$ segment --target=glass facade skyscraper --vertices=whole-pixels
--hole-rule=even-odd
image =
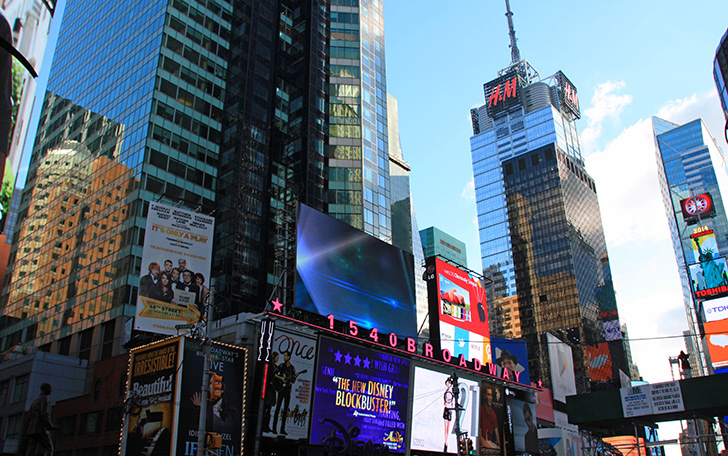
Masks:
[[[727,84],[728,78],[728,29],[721,39],[717,49],[714,61],[714,78],[723,110],[728,123],[728,88]]]
[[[655,137],[658,168],[658,177],[678,267],[686,313],[691,330],[693,351],[691,357],[700,374],[710,373],[710,353],[701,337],[705,335],[704,323],[708,320],[715,322],[723,320],[719,314],[710,315],[711,300],[727,295],[728,291],[720,291],[719,287],[728,285],[726,274],[725,256],[728,251],[728,223],[721,189],[728,188],[728,175],[723,155],[700,118],[682,126],[653,116],[653,129]],[[702,201],[710,202],[710,207],[701,208]]]
[[[579,135],[575,123],[579,113],[576,89],[561,72],[547,78],[540,78],[535,69],[522,60],[501,71],[499,77],[484,85],[486,104],[471,111],[474,135],[471,139],[474,176],[484,275],[492,280],[488,298],[492,335],[500,337],[521,337],[527,341],[531,379],[541,379],[550,387],[549,364],[545,333],[551,331],[572,344],[578,392],[619,386],[619,370],[627,372],[612,282],[595,185],[584,166]],[[611,379],[590,377],[587,346],[609,348],[613,369]]]

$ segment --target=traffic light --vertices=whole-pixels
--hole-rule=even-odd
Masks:
[[[459,441],[459,454],[464,455],[468,455],[467,448],[467,440],[465,439],[463,439]]]
[[[208,449],[220,449],[222,446],[222,436],[218,434],[214,433],[206,433],[205,447]]]
[[[467,441],[467,453],[464,454],[469,455],[474,455],[475,453],[473,445],[473,442],[471,438],[468,438]]]
[[[211,373],[210,394],[210,401],[214,401],[218,399],[222,396],[223,377],[214,373]]]

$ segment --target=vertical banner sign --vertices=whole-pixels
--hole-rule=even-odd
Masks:
[[[156,203],[150,203],[147,221],[142,262],[142,271],[139,283],[135,329],[164,334],[186,333],[190,328],[180,330],[175,326],[186,325],[193,325],[199,322],[208,293],[214,226],[214,217]]]
[[[478,438],[478,451],[480,456],[500,456],[505,454],[506,448],[506,443],[511,436],[505,432],[506,415],[505,412],[505,390],[502,386],[493,384],[488,382],[482,382],[481,387],[481,395],[479,415],[480,423]]]
[[[265,382],[264,404],[262,432],[264,436],[297,440],[307,438],[311,411],[313,382],[315,367],[316,339],[276,328],[272,340]],[[269,342],[263,341],[264,345]]]
[[[207,405],[206,431],[218,434],[222,437],[221,455],[241,455],[242,435],[242,424],[244,400],[243,394],[245,359],[245,352],[242,348],[213,342],[210,357],[210,373],[222,378],[222,391],[219,398],[211,398]],[[204,368],[204,354],[202,345],[196,339],[184,338],[184,359],[181,375],[181,391],[179,401],[180,412],[176,448],[176,455],[196,455],[201,398],[202,381]]]
[[[143,454],[171,455],[176,436],[174,434],[176,417],[174,405],[178,402],[176,397],[180,346],[180,338],[175,338],[131,351],[128,387],[128,396],[132,405],[124,421],[122,455],[135,456]]]
[[[390,452],[404,453],[407,439],[405,435],[407,420],[410,365],[411,360],[327,338],[321,338],[319,342],[317,371],[310,443],[325,446],[331,454],[346,448],[370,446],[380,452],[385,446]]]

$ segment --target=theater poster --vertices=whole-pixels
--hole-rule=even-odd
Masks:
[[[382,446],[394,453],[404,453],[407,440],[406,427],[408,416],[408,406],[410,360],[389,354],[327,338],[320,338],[318,349],[318,358],[310,443],[323,446],[331,452],[339,451],[346,442],[358,447],[369,445],[378,451],[383,451]]]
[[[297,440],[307,438],[311,412],[314,373],[317,342],[315,338],[275,328],[268,366],[263,399],[264,407],[262,430],[262,436]]]
[[[209,292],[209,283],[214,226],[214,218],[203,214],[157,203],[150,203],[147,221],[142,260],[142,270],[140,275],[135,322],[135,329],[161,334],[175,335],[189,333],[191,325],[202,323],[200,317]]]

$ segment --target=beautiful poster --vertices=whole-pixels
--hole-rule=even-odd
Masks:
[[[410,360],[337,340],[322,337],[319,342],[317,370],[310,444],[323,445],[333,451],[346,441],[353,441],[355,445],[374,445],[376,449],[385,445],[390,452],[404,453],[407,439],[405,432],[408,416],[408,403]]]
[[[171,455],[176,437],[173,433],[175,428],[175,396],[177,388],[180,338],[174,338],[167,341],[157,343],[133,350],[130,357],[130,366],[128,386],[128,395],[131,406],[124,422],[121,455],[136,456],[142,454]]]
[[[505,395],[505,390],[503,386],[483,381],[481,385],[481,393],[479,415],[478,451],[480,456],[500,456],[506,454],[507,443],[510,438],[510,432],[506,432]]]
[[[311,411],[316,349],[316,339],[276,328],[274,334],[266,377],[262,431],[263,436],[298,440],[307,438]]]
[[[435,371],[417,366],[414,373],[412,416],[417,418],[412,420],[411,437],[411,449],[435,452],[456,454],[458,450],[457,439],[455,432],[456,414],[454,410],[456,402],[454,392],[454,386],[449,374]],[[478,382],[462,378],[458,378],[457,403],[462,409],[459,422],[460,432],[466,432],[476,446],[478,439],[478,408],[480,404],[480,386]]]
[[[142,262],[142,271],[139,283],[135,324],[136,329],[162,334],[188,334],[191,325],[198,323],[209,293],[209,283],[214,225],[214,218],[206,215],[156,203],[150,203],[147,221]],[[175,328],[185,324],[187,328]]]

